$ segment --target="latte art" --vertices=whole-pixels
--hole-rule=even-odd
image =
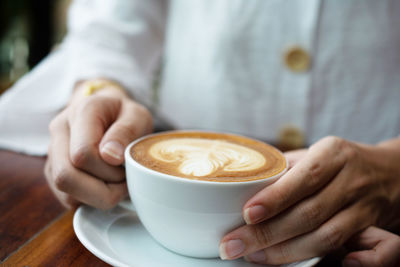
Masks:
[[[286,160],[280,151],[265,143],[249,138],[231,134],[206,132],[186,131],[173,131],[160,133],[148,136],[139,141],[131,147],[130,152],[133,159],[138,163],[152,170],[177,177],[199,180],[221,182],[242,182],[268,178],[273,176],[283,171],[287,166]]]
[[[169,163],[176,162],[180,163],[177,169],[180,173],[184,175],[200,177],[204,176],[208,176],[219,170],[227,172],[233,172],[250,171],[258,169],[265,165],[266,161],[263,155],[257,151],[246,147],[221,140],[217,140],[194,138],[178,138],[174,139],[170,139],[153,144],[149,150],[149,154],[155,159]]]

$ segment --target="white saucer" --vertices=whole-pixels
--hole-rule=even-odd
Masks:
[[[219,259],[201,259],[182,256],[168,250],[156,242],[147,232],[139,220],[136,214],[131,208],[127,209],[128,205],[124,205],[124,207],[120,206],[108,211],[99,210],[86,206],[79,207],[74,215],[73,226],[76,234],[81,243],[90,251],[95,255],[104,261],[114,266],[153,267],[167,266],[180,267],[201,267],[205,266],[232,267],[257,267],[261,265],[252,264],[240,259],[233,261],[223,261]],[[309,260],[282,266],[293,267],[307,267],[314,266],[321,258],[314,258]]]

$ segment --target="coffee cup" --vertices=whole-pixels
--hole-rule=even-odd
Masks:
[[[270,145],[245,137],[231,134],[196,131],[169,131],[146,136],[132,142],[125,150],[125,157],[126,177],[130,197],[140,220],[152,237],[162,245],[172,251],[187,256],[203,258],[213,258],[219,255],[219,242],[226,233],[245,223],[242,217],[242,207],[254,194],[273,183],[286,172],[288,164],[282,153]]]

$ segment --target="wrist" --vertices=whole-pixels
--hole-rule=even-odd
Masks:
[[[400,138],[395,138],[381,142],[374,146],[376,153],[376,157],[381,166],[384,168],[387,175],[396,175],[400,181],[400,165],[399,161],[400,157]]]
[[[398,225],[399,221],[398,214],[400,214],[400,165],[399,161],[400,157],[400,138],[396,138],[390,140],[384,141],[372,147],[373,154],[371,153],[374,164],[380,175],[378,175],[382,182],[381,185],[382,185],[381,189],[385,189],[388,202],[387,204],[388,208],[384,215],[388,215],[389,221],[385,222],[384,225],[386,228],[391,227]]]
[[[102,78],[93,79],[81,81],[77,82],[74,89],[72,96],[70,100],[70,104],[78,102],[89,97],[97,96],[114,97],[114,98],[129,99],[130,98],[124,87],[117,82]]]

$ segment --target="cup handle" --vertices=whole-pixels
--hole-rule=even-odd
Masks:
[[[134,203],[132,201],[129,196],[127,197],[123,200],[118,203],[118,207],[119,206],[125,209],[133,211],[136,211]],[[126,165],[124,161],[123,164],[122,164],[125,169],[126,167]],[[126,151],[125,154],[126,156]]]
[[[134,204],[128,196],[127,198],[121,201],[118,205],[123,208],[128,210],[135,211],[136,211]]]

